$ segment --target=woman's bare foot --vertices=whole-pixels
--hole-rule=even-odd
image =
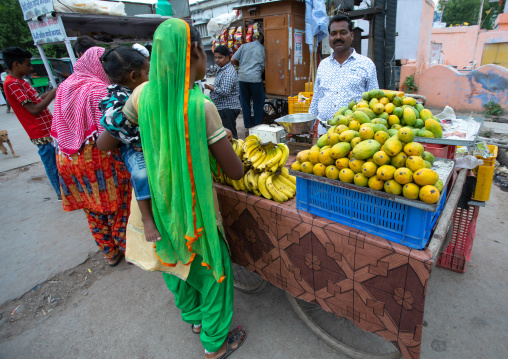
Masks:
[[[231,331],[228,335],[225,341],[219,350],[216,352],[208,354],[205,353],[205,359],[219,359],[226,358],[238,349],[242,345],[245,340],[246,336],[246,332],[239,327]]]
[[[145,220],[147,221],[143,221],[144,227],[144,231],[145,237],[147,242],[155,242],[161,240],[161,236],[153,220]]]

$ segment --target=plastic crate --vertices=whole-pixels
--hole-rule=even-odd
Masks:
[[[297,189],[296,194],[297,208],[299,209],[384,238],[416,249],[421,249],[425,247],[431,235],[431,232],[443,209],[446,197],[446,188],[439,203],[438,210],[434,212],[428,211],[396,202],[369,194],[361,193],[347,189],[297,177]]]
[[[427,151],[433,154],[434,156],[439,158],[454,159],[455,157],[456,150],[456,146],[452,145],[447,145],[428,143],[421,143],[426,151]]]
[[[288,114],[303,113],[308,113],[310,106],[312,100],[313,92],[302,92],[298,93],[300,94],[308,98],[308,99],[303,102],[298,102],[298,96],[288,97]]]
[[[495,163],[498,151],[498,147],[493,145],[488,145],[489,151],[495,155],[487,159],[480,156],[476,156],[476,157],[484,160],[484,164],[476,167],[473,171],[477,179],[477,183],[473,194],[472,199],[479,201],[489,201],[490,195],[494,173],[495,167]]]
[[[476,233],[476,224],[479,211],[479,207],[475,206],[469,206],[468,209],[457,208],[454,214],[452,225],[453,234],[448,245],[438,259],[436,265],[437,267],[446,269],[460,273],[464,273],[466,269],[466,262],[470,260],[472,246]]]

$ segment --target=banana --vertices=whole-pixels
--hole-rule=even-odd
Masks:
[[[283,154],[282,149],[278,146],[276,146],[275,149],[276,153],[275,156],[268,161],[265,166],[266,169],[271,168],[280,161],[281,158]]]
[[[264,197],[268,199],[272,199],[272,195],[271,194],[268,190],[266,186],[266,181],[269,175],[270,175],[268,172],[264,172],[260,174],[258,181],[258,187],[259,191]]]
[[[282,167],[281,171],[281,175],[283,175],[285,177],[294,184],[296,185],[296,177],[289,174],[289,170],[285,167]]]
[[[279,167],[283,167],[287,161],[287,160],[289,156],[289,149],[287,145],[285,144],[280,143],[276,145],[278,146],[282,149],[283,153],[283,155],[278,163]]]
[[[258,147],[252,151],[247,159],[247,162],[251,164],[257,161],[265,152],[261,147]]]
[[[275,186],[279,191],[283,193],[290,199],[294,197],[295,193],[292,189],[287,186],[280,181],[280,176],[277,176],[273,175],[273,179],[272,181]]]
[[[283,193],[278,190],[275,186],[272,181],[273,179],[273,175],[269,174],[266,180],[266,187],[272,196],[274,200],[280,203],[282,203],[288,200],[288,197]]]
[[[239,180],[237,180],[238,187],[240,188],[240,190],[245,192],[246,191],[245,184],[243,178]]]
[[[278,170],[279,166],[279,165],[280,164],[276,163],[269,169],[268,170],[269,172],[274,173]]]
[[[275,155],[275,150],[273,149],[268,149],[267,152],[267,156],[261,163],[260,162],[256,168],[261,172],[266,170],[266,165]]]
[[[253,169],[251,169],[246,173],[245,177],[248,182],[249,186],[251,190],[256,189],[257,189],[257,185],[258,186],[256,181]]]
[[[259,142],[255,140],[251,139],[252,140],[245,141],[243,145],[243,149],[244,153],[248,153],[250,148],[254,146],[259,146]]]
[[[262,141],[260,137],[258,135],[254,134],[250,134],[245,140],[246,141],[253,139],[259,142],[261,142]]]
[[[260,148],[259,144],[254,144],[250,146],[248,146],[245,150],[245,145],[244,148],[244,157],[248,158],[247,159],[253,156],[254,153],[258,151],[261,147]]]
[[[249,181],[248,182],[248,177],[249,176],[245,175],[244,176],[242,179],[244,183],[245,187],[245,188],[248,192],[252,192],[252,186],[251,188]]]
[[[254,188],[253,189],[253,193],[258,196],[260,197],[264,197],[263,196],[259,190]]]
[[[288,187],[292,189],[295,193],[296,191],[296,185],[292,182],[286,177],[282,175],[278,176],[278,179],[284,184]]]
[[[235,190],[240,191],[241,191],[241,188],[239,187],[238,180],[231,180],[232,182],[232,184],[235,189]]]
[[[254,163],[252,165],[253,168],[257,170],[259,170],[259,166],[264,162],[268,155],[265,151],[262,156]]]
[[[253,185],[253,189],[258,190],[258,183],[260,174],[255,172],[254,173],[254,169],[252,172],[254,187]]]

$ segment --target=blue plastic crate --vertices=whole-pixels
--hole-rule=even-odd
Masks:
[[[416,249],[421,249],[425,247],[430,237],[432,230],[444,207],[446,196],[446,186],[436,213],[367,194],[302,178],[297,177],[297,189],[296,193],[297,209],[302,210],[378,236]]]

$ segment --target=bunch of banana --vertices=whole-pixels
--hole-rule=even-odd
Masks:
[[[268,199],[272,199],[280,203],[284,202],[291,198],[293,198],[296,192],[296,177],[289,175],[287,168],[283,167],[280,175],[264,172],[259,175],[258,182],[258,189],[262,196]]]
[[[267,171],[273,173],[284,166],[289,156],[289,150],[287,145],[279,143],[275,145],[271,143],[264,145],[261,144],[261,139],[256,135],[251,135],[246,138],[243,147],[243,153],[244,151],[243,159],[244,163],[250,165],[258,172]]]
[[[243,149],[244,141],[240,139],[233,139],[232,138],[231,143],[235,152],[241,160],[242,158],[243,160]]]

